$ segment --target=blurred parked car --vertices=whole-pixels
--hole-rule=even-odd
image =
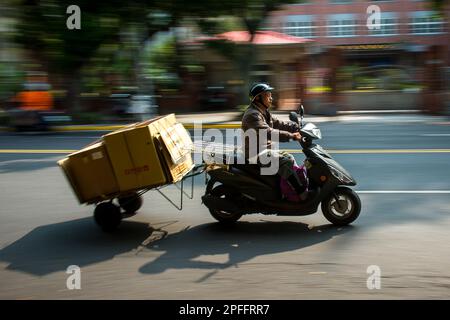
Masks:
[[[44,81],[42,76],[32,76],[23,86],[23,90],[18,93],[12,100],[14,107],[10,110],[8,112],[10,119],[10,126],[14,128],[17,131],[25,131],[32,130],[45,131],[52,125],[66,124],[71,122],[71,117],[67,115],[64,111],[60,111],[54,110],[54,103],[53,96],[51,92],[51,87],[48,83]]]
[[[203,99],[202,103],[203,105],[203,109],[210,110],[219,109],[217,110],[229,108],[233,106],[231,100],[231,95],[226,91],[225,87],[221,86],[210,86],[205,89],[203,95]]]
[[[153,117],[158,114],[158,106],[156,105],[154,97],[150,95],[146,95],[126,93],[117,93],[109,95],[112,101],[112,110],[114,115],[124,118],[131,118],[135,119],[140,120]]]

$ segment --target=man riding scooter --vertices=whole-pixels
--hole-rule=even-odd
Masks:
[[[301,181],[295,169],[296,164],[294,156],[284,151],[271,150],[272,144],[272,136],[278,135],[279,142],[300,141],[302,137],[299,131],[299,127],[297,123],[290,121],[281,121],[273,117],[268,109],[272,106],[272,92],[273,88],[267,84],[263,83],[257,83],[252,86],[249,93],[251,101],[242,118],[242,129],[244,133],[253,130],[259,131],[264,130],[267,134],[267,143],[260,143],[258,138],[257,153],[257,163],[261,165],[261,156],[266,154],[269,149],[271,158],[278,161],[278,167],[277,174],[286,181],[299,196],[300,200],[305,200],[308,196],[307,181]],[[245,138],[243,140],[246,161],[250,159],[252,155],[250,143],[249,139]]]
[[[316,213],[320,207],[325,218],[336,226],[350,225],[359,215],[361,210],[361,202],[358,195],[348,186],[356,186],[356,181],[330,154],[314,141],[323,138],[320,129],[312,123],[303,124],[304,110],[302,105],[297,113],[291,112],[289,118],[292,122],[282,122],[273,118],[267,110],[271,103],[271,94],[264,94],[274,89],[265,84],[256,84],[250,92],[251,104],[245,112],[242,123],[244,133],[242,141],[245,148],[245,163],[241,163],[242,157],[236,154],[232,157],[233,162],[225,165],[207,164],[205,170],[207,174],[205,194],[202,198],[202,202],[217,221],[224,224],[232,224],[239,220],[243,215],[258,214],[285,216],[304,216]],[[277,141],[277,135],[279,141],[300,140],[299,146],[305,156],[304,167],[308,171],[300,170],[304,179],[295,180],[297,167],[292,156],[275,150],[272,143]],[[299,191],[295,191],[288,185],[287,181],[295,188]],[[302,199],[297,194],[305,195],[305,189],[307,196]],[[257,140],[257,146],[259,150],[255,150],[255,140]],[[261,134],[254,136],[257,129]],[[296,129],[301,134],[294,134]],[[287,192],[285,186],[291,190]],[[270,167],[265,166],[269,163]]]

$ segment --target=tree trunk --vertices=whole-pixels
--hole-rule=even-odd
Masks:
[[[240,71],[241,78],[244,82],[242,88],[243,93],[242,94],[242,99],[240,99],[240,104],[248,104],[249,102],[248,95],[250,88],[252,84],[251,78],[251,74],[253,63],[257,61],[257,56],[258,54],[257,49],[253,42],[257,30],[249,30],[250,38],[248,44],[242,45],[243,50],[240,56],[238,63],[237,62],[239,73]]]
[[[69,74],[66,75],[67,79],[66,80],[66,88],[67,88],[65,100],[64,107],[68,112],[73,113],[78,113],[82,111],[81,101],[80,99],[81,87],[80,70],[76,70],[78,71],[73,72],[69,79]]]

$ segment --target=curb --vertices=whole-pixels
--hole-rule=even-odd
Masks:
[[[51,127],[50,130],[52,131],[59,132],[82,131],[112,131],[116,130],[121,129],[128,125],[93,125],[91,126],[73,126]],[[202,124],[201,129],[235,129],[241,127],[240,123],[218,123],[216,124]],[[196,124],[191,123],[182,123],[186,129],[194,129]]]
[[[310,114],[306,116],[314,122],[328,122],[343,121],[344,118],[352,117],[361,118],[368,117],[399,116],[410,117],[418,114],[417,110],[355,110],[353,111],[342,111],[334,116],[327,116]],[[97,131],[112,131],[124,128],[130,124],[126,124],[107,124],[103,125],[99,124],[85,125],[70,125],[50,126],[48,131],[57,132],[74,132]],[[241,122],[239,121],[228,120],[224,122],[215,122],[205,123],[201,125],[201,129],[237,129],[241,128]],[[197,124],[188,120],[188,122],[181,122],[187,130],[195,129]],[[14,132],[14,129],[6,126],[0,126],[0,132]],[[286,113],[278,111],[273,113],[278,116]],[[440,116],[439,119],[444,119],[448,121],[447,116]]]
[[[49,127],[49,130],[53,132],[72,132],[95,131],[112,131],[116,130],[121,129],[128,125],[82,125],[78,126],[74,125],[69,125],[67,126],[57,126]],[[214,124],[202,124],[201,129],[236,129],[241,127],[240,123],[216,123]],[[195,129],[195,123],[182,123],[186,129]],[[0,127],[0,132],[14,132],[14,129],[7,127]]]
[[[75,131],[112,131],[120,129],[125,127],[126,125],[92,125],[82,126],[71,125],[67,126],[57,126],[49,127],[50,131],[60,132]]]

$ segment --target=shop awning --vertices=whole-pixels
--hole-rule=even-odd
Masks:
[[[296,44],[300,44],[312,42],[314,41],[306,38],[293,36],[282,33],[271,31],[257,31],[253,39],[252,43],[256,45],[277,45]],[[216,40],[225,40],[237,43],[248,43],[250,40],[250,33],[247,31],[230,31],[213,36],[209,37],[200,37],[194,40],[196,42]]]

